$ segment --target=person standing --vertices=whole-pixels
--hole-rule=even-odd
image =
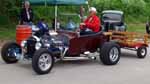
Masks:
[[[29,1],[25,1],[23,4],[23,8],[21,10],[20,19],[19,24],[30,25],[33,21],[33,10],[31,9],[30,2]]]

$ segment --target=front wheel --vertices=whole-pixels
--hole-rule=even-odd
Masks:
[[[32,59],[32,65],[33,69],[36,73],[40,75],[44,74],[48,74],[51,70],[53,68],[54,62],[54,58],[52,54],[46,49],[41,49],[37,51],[36,51]]]
[[[137,54],[138,58],[145,58],[147,54],[147,48],[144,46],[140,47],[137,49]]]
[[[2,58],[6,63],[10,64],[18,62],[17,58],[16,60],[17,55],[20,55],[21,53],[21,48],[17,43],[13,42],[9,42],[5,44],[4,45],[2,48],[1,54]]]
[[[113,42],[107,42],[106,44],[105,42],[101,49],[100,54],[100,58],[103,64],[108,65],[113,65],[117,64],[120,59],[120,49],[119,45]]]

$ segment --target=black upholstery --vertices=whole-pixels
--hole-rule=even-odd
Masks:
[[[103,31],[99,31],[101,32],[90,34],[82,35],[79,37],[88,37],[91,36],[89,37],[94,36],[98,35],[103,34]]]

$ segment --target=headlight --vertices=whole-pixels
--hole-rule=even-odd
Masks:
[[[50,47],[50,44],[49,43],[45,43],[44,46],[46,47]]]
[[[38,50],[42,47],[42,44],[39,42],[38,41],[35,45],[35,49]]]
[[[25,47],[25,46],[27,42],[28,41],[22,41],[21,43],[21,47]]]

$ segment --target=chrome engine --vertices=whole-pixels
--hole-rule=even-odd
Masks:
[[[36,37],[38,36],[32,35],[31,37],[24,41],[22,41],[21,45],[24,55],[28,57],[32,58],[32,55],[33,57],[35,51],[39,50],[41,48],[46,48],[50,51],[53,52],[57,52],[58,55],[63,57],[67,51],[68,49],[69,44],[69,40],[68,37],[64,36],[65,35],[60,35],[56,33],[55,34],[51,34],[51,32],[48,34],[46,34],[41,37]]]

